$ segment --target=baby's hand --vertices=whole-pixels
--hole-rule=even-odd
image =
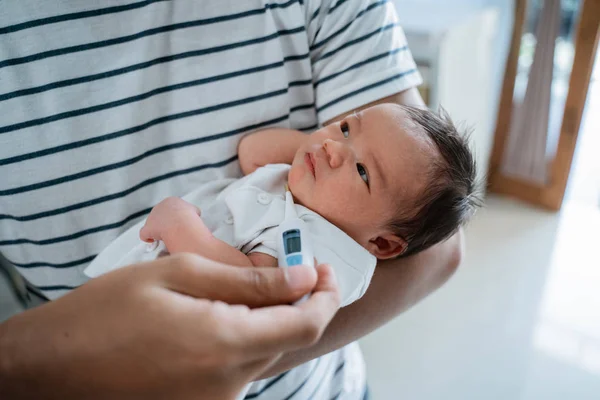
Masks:
[[[200,209],[193,205],[177,197],[169,197],[156,205],[152,210],[146,221],[145,225],[140,229],[140,240],[147,242],[163,240],[164,235],[172,229],[176,229],[181,222],[192,217],[196,217],[200,215]]]

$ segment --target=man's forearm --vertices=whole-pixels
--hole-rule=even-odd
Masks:
[[[338,311],[319,342],[310,348],[286,354],[260,377],[266,378],[283,372],[303,363],[340,348],[364,336],[385,324],[398,315],[410,308],[440,287],[450,278],[459,266],[463,253],[464,240],[462,230],[454,237],[423,252],[410,257],[378,263],[370,285],[364,296],[354,303]]]
[[[342,347],[360,338],[378,328],[414,305],[444,284],[457,269],[464,253],[464,239],[462,229],[457,234],[445,242],[437,245],[423,252],[410,257],[379,263],[367,291],[363,297],[354,303],[338,311],[319,342],[310,348],[286,354],[261,377],[268,377],[286,371],[293,367]],[[394,103],[425,108],[425,104],[416,88],[412,88],[391,96],[383,98],[341,115],[327,122],[327,124],[341,120],[348,114],[380,103]]]

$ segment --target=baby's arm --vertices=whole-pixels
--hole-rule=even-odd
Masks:
[[[213,236],[200,217],[200,210],[191,204],[177,197],[168,197],[153,208],[145,224],[140,231],[140,237],[143,241],[150,242],[157,240],[162,240],[170,253],[188,252],[198,254],[210,259],[231,265],[240,266],[277,266],[277,260],[273,257],[260,253],[254,253],[248,256],[225,242]]]
[[[272,128],[255,132],[242,138],[238,147],[238,155],[242,171],[246,175],[265,165],[278,163],[291,164],[296,152],[306,139],[308,135],[295,130],[280,128]]]

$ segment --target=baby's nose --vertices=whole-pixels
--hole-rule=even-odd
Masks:
[[[344,144],[331,139],[326,139],[323,143],[323,147],[327,155],[329,163],[331,168],[337,168],[343,165],[347,152],[344,148]]]

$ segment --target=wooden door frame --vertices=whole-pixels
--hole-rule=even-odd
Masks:
[[[575,50],[562,123],[555,158],[550,162],[548,183],[543,186],[517,178],[503,175],[500,168],[506,146],[513,107],[513,96],[522,34],[525,23],[527,0],[516,0],[513,33],[506,68],[500,102],[493,147],[489,167],[488,187],[491,192],[513,196],[533,204],[555,211],[559,210],[562,204],[569,176],[590,81],[600,34],[600,0],[582,0],[580,14],[574,42]]]

